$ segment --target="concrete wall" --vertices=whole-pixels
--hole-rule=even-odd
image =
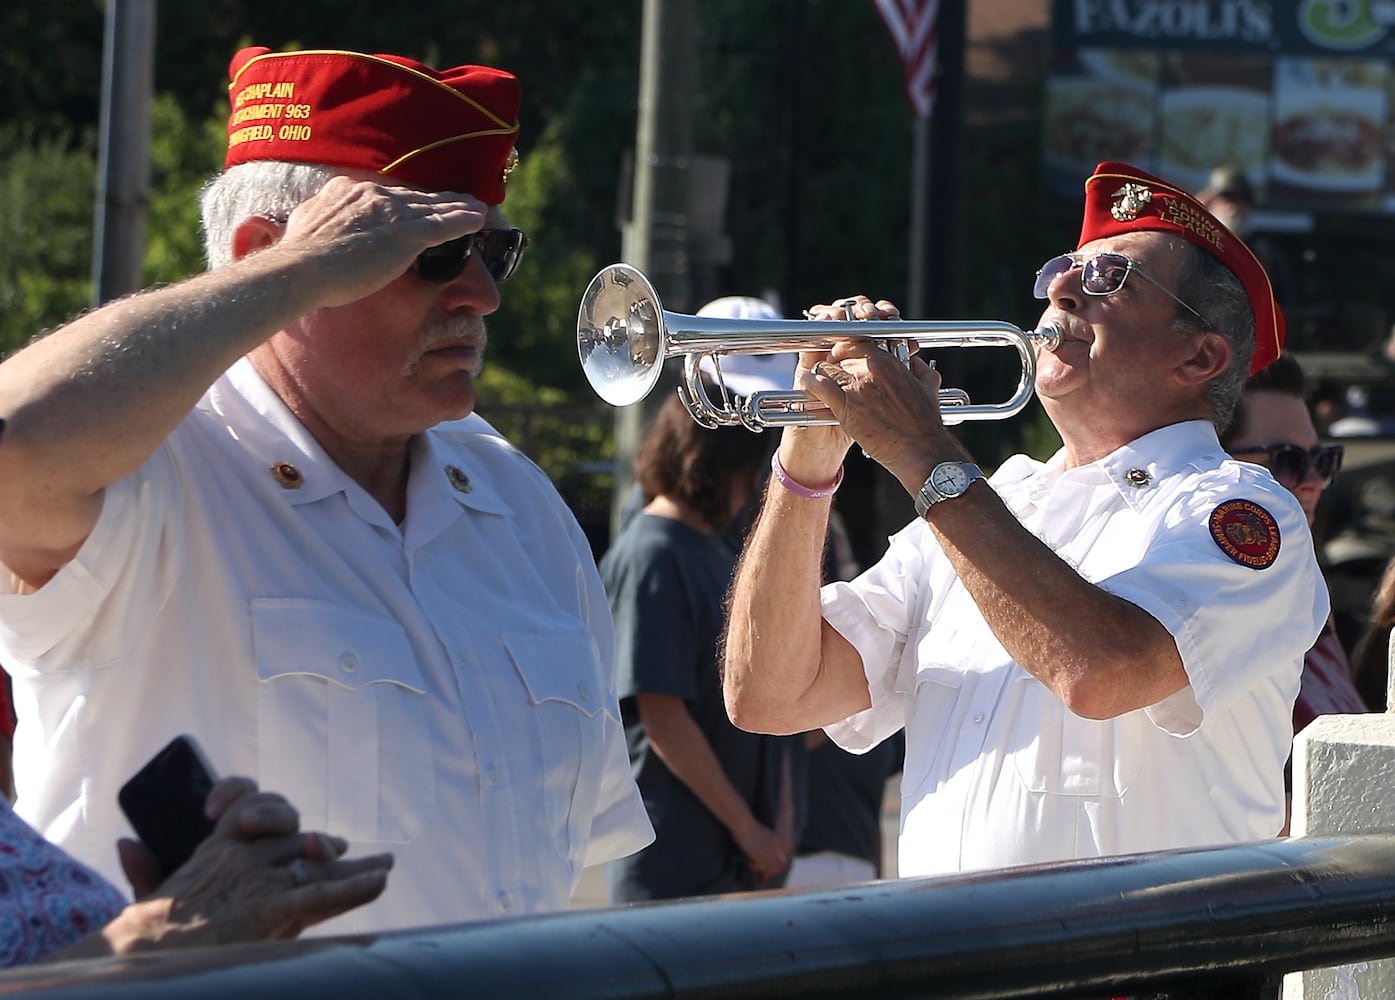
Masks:
[[[1395,715],[1387,714],[1319,716],[1295,738],[1294,755],[1292,836],[1395,832]],[[1395,996],[1395,960],[1383,960],[1310,971],[1286,977],[1283,1000],[1387,1000]]]

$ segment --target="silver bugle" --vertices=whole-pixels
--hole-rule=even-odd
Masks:
[[[615,406],[631,405],[648,395],[659,381],[666,358],[684,357],[684,377],[679,393],[693,419],[707,427],[742,424],[754,430],[786,425],[817,426],[837,423],[828,408],[807,392],[796,390],[760,391],[743,398],[729,393],[719,375],[714,379],[722,395],[722,406],[714,405],[702,383],[698,362],[710,355],[719,374],[722,354],[767,354],[826,350],[842,339],[873,339],[893,349],[909,344],[915,348],[1015,347],[1021,364],[1021,376],[1013,396],[998,404],[973,404],[962,389],[941,389],[944,422],[1005,419],[1019,413],[1033,395],[1037,346],[1055,351],[1063,332],[1052,323],[1028,332],[1002,321],[905,321],[893,322],[782,320],[738,320],[666,312],[648,279],[632,266],[617,262],[598,271],[584,292],[578,312],[577,338],[580,360],[587,379],[601,398]],[[896,350],[906,360],[910,349]]]

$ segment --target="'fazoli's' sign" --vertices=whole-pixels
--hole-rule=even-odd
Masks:
[[[1213,51],[1247,51],[1270,54],[1344,54],[1382,57],[1395,55],[1395,0],[1053,0],[1053,29],[1058,44],[1070,47],[1126,47]]]

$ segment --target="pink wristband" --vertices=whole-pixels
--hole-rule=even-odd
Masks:
[[[841,464],[833,481],[830,486],[820,489],[812,489],[798,482],[789,475],[780,462],[777,448],[772,456],[771,469],[774,477],[784,489],[801,498],[813,500],[829,498],[836,493],[844,478],[844,469]]]

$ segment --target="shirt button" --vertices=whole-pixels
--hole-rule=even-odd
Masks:
[[[353,653],[346,652],[341,655],[339,662],[341,669],[346,673],[354,673],[358,668],[358,662]]]
[[[580,698],[584,701],[589,701],[592,696],[591,688],[584,681],[577,684],[577,691]]]
[[[497,768],[490,766],[487,771],[486,776],[487,784],[491,787],[496,787],[499,783],[499,776]]]
[[[984,713],[979,713],[974,716],[973,722],[976,724],[981,724],[984,719]]]
[[[497,905],[499,910],[506,913],[510,910],[511,902],[508,892],[500,891],[497,897]]]

